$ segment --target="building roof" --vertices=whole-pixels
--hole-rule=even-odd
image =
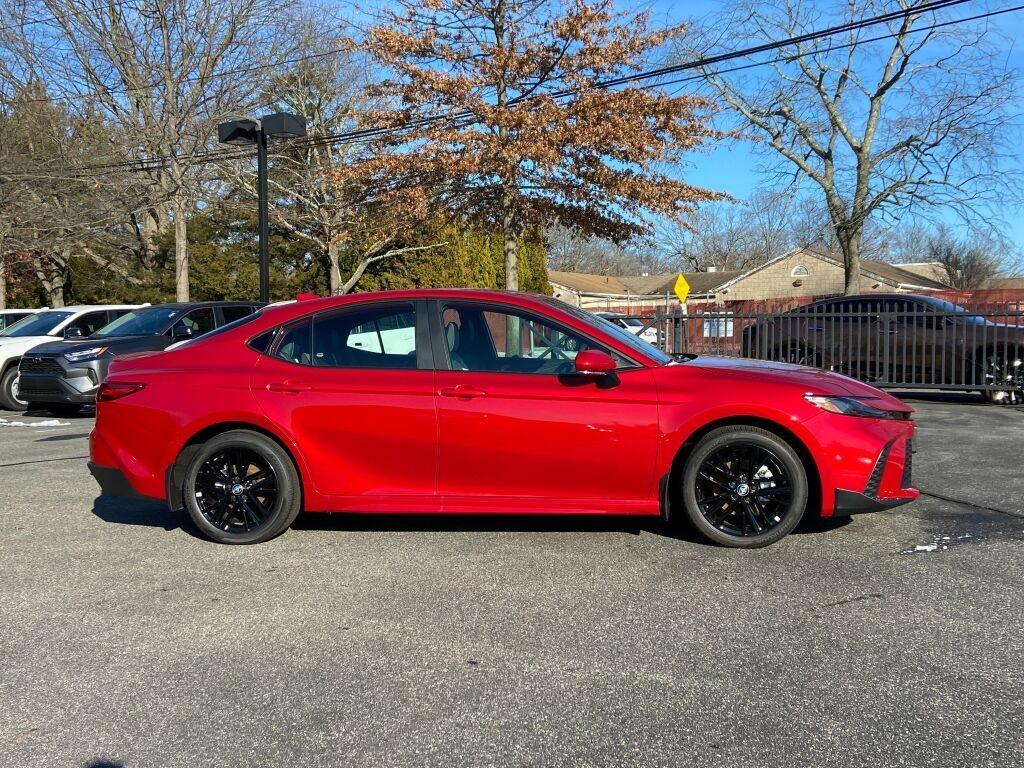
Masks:
[[[918,262],[902,263],[894,265],[901,270],[925,277],[936,282],[948,285],[948,273],[944,265],[940,262],[931,261],[933,262]]]
[[[629,276],[601,275],[551,270],[548,274],[550,282],[577,293],[598,296],[621,297],[663,296],[673,292],[677,274]],[[843,258],[808,248],[799,248],[788,252],[747,270],[682,273],[690,286],[690,296],[713,295],[776,262],[797,254],[804,254],[842,267]],[[863,259],[861,265],[865,275],[897,288],[933,290],[948,289],[948,285],[923,273],[928,270],[916,271],[897,265]],[[926,265],[915,264],[906,267],[922,267]],[[926,266],[934,270],[935,265],[930,263]]]
[[[615,296],[661,296],[673,292],[678,273],[640,276],[621,276],[599,275],[551,270],[548,274],[550,282],[578,293]],[[745,273],[741,271],[721,271],[717,272],[704,272],[682,273],[690,286],[692,295],[714,293],[716,289],[732,279]]]
[[[916,287],[936,290],[947,289],[949,285],[920,273],[906,269],[901,266],[865,259],[861,259],[862,271],[881,278],[885,281],[899,286]]]
[[[1024,289],[1024,276],[1013,276],[1009,277],[1002,277],[992,278],[985,281],[982,287],[985,289],[1006,290],[1019,290]]]

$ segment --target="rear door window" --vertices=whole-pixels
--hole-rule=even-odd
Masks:
[[[389,307],[376,307],[359,311],[342,312],[317,316],[313,322],[313,364],[322,367],[412,369],[417,368],[416,313],[413,304],[403,304]]]
[[[221,308],[221,312],[225,324],[230,323],[252,314],[255,307],[240,305],[234,306],[225,306]]]

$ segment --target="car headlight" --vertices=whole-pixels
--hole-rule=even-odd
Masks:
[[[100,357],[109,347],[101,346],[64,354],[63,356],[68,362],[77,363],[89,361]]]
[[[831,413],[859,417],[868,418],[902,420],[908,417],[907,412],[876,408],[869,401],[876,398],[866,398],[846,396],[839,396],[806,394],[804,396],[807,401],[820,408]]]

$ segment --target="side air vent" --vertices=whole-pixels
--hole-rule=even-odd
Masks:
[[[864,491],[864,494],[872,498],[877,498],[883,475],[890,456],[893,445],[895,441],[892,441],[885,446],[878,458],[870,476]]]

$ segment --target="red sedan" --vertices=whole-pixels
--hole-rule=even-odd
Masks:
[[[781,363],[715,358],[677,360],[600,318],[547,297],[490,291],[429,290],[316,299],[273,306],[205,336],[156,353],[118,359],[99,394],[96,425],[91,437],[91,470],[105,492],[163,499],[175,510],[184,508],[205,535],[225,543],[256,543],[287,530],[300,510],[384,513],[513,513],[641,515],[688,519],[704,536],[723,545],[761,547],[786,536],[807,512],[828,516],[883,510],[918,498],[911,481],[912,410],[894,397],[845,376]]]

